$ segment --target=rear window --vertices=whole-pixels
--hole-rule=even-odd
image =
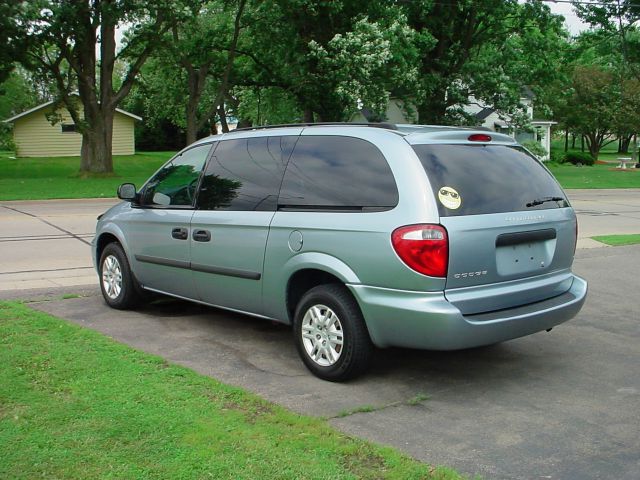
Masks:
[[[565,195],[551,174],[533,157],[520,147],[497,145],[460,145],[439,144],[435,145],[417,145],[413,146],[428,176],[435,194],[441,216],[456,216],[486,214],[558,208],[570,206]]]

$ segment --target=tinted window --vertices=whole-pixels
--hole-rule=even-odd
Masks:
[[[565,195],[551,174],[534,158],[518,147],[492,145],[414,145],[414,149],[427,173],[436,197],[441,216],[453,216],[497,213],[568,207]],[[561,201],[548,201],[535,206],[530,204],[536,200],[552,198],[561,198]]]
[[[358,138],[335,136],[302,136],[298,142],[293,153],[284,178],[279,201],[280,207],[306,208],[324,208],[353,209],[368,208],[385,209],[394,207],[398,201],[398,192],[393,175],[382,153],[371,143]]]
[[[192,206],[196,191],[198,180],[211,147],[211,143],[194,147],[181,153],[169,162],[150,179],[142,190],[140,203],[144,205],[171,206]]]
[[[266,137],[221,141],[215,151],[205,173],[198,199],[198,205],[200,209],[208,210],[275,211],[278,193],[287,161],[297,137],[293,136],[282,137]]]

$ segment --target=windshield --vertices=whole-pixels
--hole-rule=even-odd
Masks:
[[[558,208],[569,206],[566,196],[554,178],[540,162],[529,154],[521,147],[500,145],[438,144],[412,145],[428,176],[436,196],[440,215],[445,216],[473,215]]]

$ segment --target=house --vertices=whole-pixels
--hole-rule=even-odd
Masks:
[[[534,120],[533,116],[535,95],[528,87],[523,87],[521,94],[520,103],[525,109],[521,112],[529,119],[530,130],[523,130],[517,127],[512,120],[512,116],[507,113],[501,112],[479,101],[472,96],[468,98],[468,103],[462,106],[465,113],[476,120],[476,125],[483,128],[512,136],[520,143],[533,140],[539,142],[549,153],[551,144],[551,127],[558,122],[543,120]],[[414,119],[406,113],[403,103],[397,99],[390,99],[384,117],[389,123],[400,123],[404,124],[415,123]],[[350,121],[357,122],[366,122],[373,118],[376,119],[380,116],[363,107]],[[548,153],[542,160],[549,160]]]
[[[56,108],[53,101],[49,101],[31,109],[5,120],[6,123],[13,123],[13,136],[16,147],[16,157],[41,157],[80,156],[82,137],[66,108]],[[142,120],[141,117],[117,108],[114,117],[112,146],[114,155],[130,155],[135,153],[134,122]],[[56,116],[58,120],[53,126],[49,118]]]
[[[477,120],[478,125],[491,130],[513,136],[518,142],[535,141],[541,144],[545,149],[547,154],[542,160],[548,160],[551,146],[551,127],[557,124],[557,122],[546,120],[535,120],[533,116],[534,112],[533,104],[535,99],[535,94],[527,87],[523,87],[521,93],[520,104],[525,108],[522,112],[526,117],[531,128],[530,130],[523,130],[517,127],[512,121],[512,116],[507,113],[501,112],[483,104],[472,97],[469,98],[469,103],[463,107],[467,114],[474,115]]]

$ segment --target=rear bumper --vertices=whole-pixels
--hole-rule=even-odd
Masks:
[[[395,290],[359,285],[349,285],[361,308],[374,344],[380,347],[403,347],[436,350],[454,350],[492,344],[520,337],[551,328],[574,317],[581,309],[587,295],[587,282],[574,274],[571,287],[564,293],[546,300],[514,308],[474,315],[464,315],[440,293],[431,293]]]

